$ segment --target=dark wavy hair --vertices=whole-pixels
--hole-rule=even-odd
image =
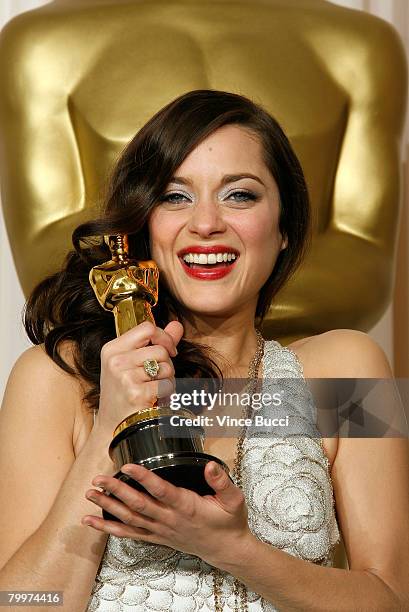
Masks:
[[[165,106],[149,120],[127,145],[115,166],[109,183],[101,217],[83,224],[75,229],[72,236],[74,250],[69,252],[61,270],[40,282],[27,301],[24,316],[25,329],[33,344],[44,343],[47,354],[64,370],[83,379],[91,389],[83,396],[90,408],[97,408],[99,400],[100,350],[105,343],[115,337],[113,314],[104,310],[97,301],[88,279],[90,268],[110,259],[109,249],[99,237],[105,235],[128,234],[130,256],[136,259],[151,259],[147,219],[177,169],[192,150],[211,133],[223,126],[234,124],[252,131],[259,139],[262,145],[265,162],[276,182],[280,196],[279,230],[288,237],[288,246],[280,252],[268,279],[260,291],[256,311],[256,324],[260,326],[273,298],[299,266],[310,242],[310,208],[307,188],[301,166],[286,136],[276,120],[259,105],[241,95],[215,90],[195,90],[182,95]],[[177,377],[221,377],[221,372],[208,347],[182,339],[174,363]],[[163,282],[159,281],[159,302],[154,311],[156,323],[162,327],[181,313],[180,307]],[[74,369],[62,358],[61,349],[64,340],[73,343]]]

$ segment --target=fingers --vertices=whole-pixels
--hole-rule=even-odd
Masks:
[[[149,407],[155,402],[157,398],[163,398],[172,394],[175,390],[175,380],[170,378],[154,380],[141,384],[137,374],[130,369],[122,373],[121,378],[127,403],[132,406],[138,409]]]
[[[127,525],[119,522],[107,520],[93,515],[88,515],[83,517],[81,521],[83,525],[89,526],[101,532],[112,535],[116,537],[123,537],[141,540],[156,543],[160,543],[157,537],[153,534],[145,529]]]
[[[151,518],[139,514],[111,496],[94,490],[91,490],[86,493],[86,498],[94,503],[102,509],[117,517],[121,521],[125,524],[148,532],[153,532],[155,523]]]
[[[164,331],[170,335],[173,339],[175,346],[177,345],[183,336],[184,330],[183,326],[180,322],[176,321],[171,321],[164,329]]]
[[[184,488],[177,488],[140,465],[127,464],[120,470],[142,483],[147,493],[137,491],[126,483],[110,476],[100,475],[96,476],[91,483],[95,486],[102,488],[114,496],[108,495],[92,488],[86,492],[86,498],[94,503],[102,509],[115,516],[125,525],[135,530],[127,537],[133,537],[137,534],[158,537],[162,537],[169,528],[173,530],[176,524],[174,509],[186,506],[184,498]],[[82,519],[82,523],[108,533],[114,533],[111,528],[118,529],[118,524],[98,517],[88,515]],[[126,537],[125,532],[120,528],[117,534],[121,537]]]
[[[173,393],[176,385],[174,368],[171,358],[177,354],[175,343],[179,341],[183,333],[183,327],[176,320],[167,326],[169,332],[157,327],[149,321],[145,321],[121,336],[106,343],[101,350],[101,363],[100,396],[97,426],[109,432],[132,411],[134,412],[154,405],[157,399],[167,397]],[[158,373],[153,379],[145,370],[143,364],[146,359],[155,359],[159,365]]]
[[[160,345],[164,347],[173,358],[177,353],[175,341],[171,334],[148,321],[145,321],[117,338],[108,342],[103,346],[102,351],[103,356],[107,358],[112,354],[116,354],[137,348],[141,348],[151,343],[154,345]],[[170,331],[177,337],[176,329],[180,330],[178,322],[171,322],[177,324],[177,329],[174,324],[170,327]]]
[[[244,503],[244,496],[241,490],[235,486],[224,469],[215,461],[210,461],[205,468],[205,476],[206,480],[216,493],[217,499],[225,511],[233,513]]]
[[[151,530],[154,521],[165,523],[168,516],[168,512],[165,506],[150,496],[143,492],[137,491],[128,484],[116,478],[99,476],[92,481],[95,486],[103,487],[105,491],[110,493],[116,497],[109,496],[94,489],[87,490],[86,498],[92,501],[109,512],[122,520],[125,524],[136,524],[137,521],[135,517],[125,516],[126,510],[139,516],[138,526]],[[135,518],[134,523],[131,523],[129,519]]]
[[[143,365],[145,360],[156,360],[161,367],[156,378],[164,378],[174,376],[174,367],[169,357],[167,349],[159,345],[155,345],[137,349],[123,353],[116,354],[109,357],[106,362],[111,371],[124,371],[128,369],[134,369],[138,367],[142,368],[141,372],[142,380],[151,380],[150,376],[143,370]]]
[[[132,464],[126,464],[121,469],[122,472],[130,476],[141,484],[147,492],[151,494],[155,499],[172,508],[179,508],[184,489],[173,485],[158,476],[149,470],[140,465]]]
[[[154,332],[151,338],[151,344],[158,344],[164,346],[168,351],[171,356],[174,357],[177,355],[177,351],[176,344],[171,334],[162,329],[158,327],[154,326]]]

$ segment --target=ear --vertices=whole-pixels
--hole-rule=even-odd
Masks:
[[[280,250],[287,248],[288,244],[288,239],[286,235],[284,234],[282,238],[282,244]]]

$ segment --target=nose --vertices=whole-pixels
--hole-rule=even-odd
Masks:
[[[226,229],[226,224],[220,209],[219,205],[215,202],[205,199],[207,200],[198,201],[191,209],[191,213],[188,224],[188,228],[190,232],[204,238],[219,233],[223,233]]]

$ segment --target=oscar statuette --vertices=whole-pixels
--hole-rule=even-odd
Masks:
[[[115,429],[109,449],[109,454],[117,471],[126,463],[139,464],[155,472],[164,479],[177,486],[185,487],[203,495],[214,493],[206,481],[204,475],[205,465],[210,461],[216,461],[229,475],[229,467],[217,457],[204,453],[204,431],[202,427],[181,425],[172,428],[170,419],[176,414],[168,405],[160,405],[156,402],[151,406],[146,406],[125,418]],[[129,258],[127,235],[122,235],[104,236],[105,243],[109,246],[111,253],[111,260],[92,268],[89,275],[89,280],[98,301],[104,309],[113,313],[115,321],[116,335],[120,335],[146,320],[154,321],[152,310],[158,300],[158,269],[154,261],[137,261]],[[146,492],[140,484],[119,471],[114,476],[138,490]],[[196,415],[186,409],[178,409],[179,416],[193,419]],[[120,521],[116,517],[103,510],[104,519]],[[168,434],[176,429],[175,436]]]

